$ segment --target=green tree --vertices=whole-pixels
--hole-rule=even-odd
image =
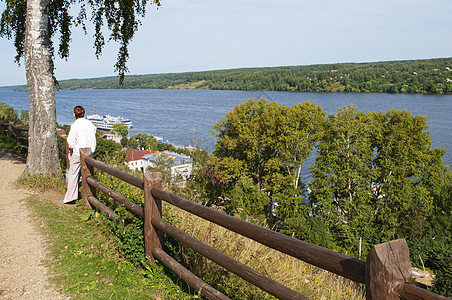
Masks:
[[[5,0],[6,7],[2,14],[0,25],[0,36],[13,39],[17,54],[14,60],[18,63],[24,57],[29,98],[30,125],[29,130],[29,143],[27,165],[27,171],[36,174],[46,174],[55,172],[59,169],[57,140],[55,135],[56,127],[56,109],[54,91],[54,56],[56,52],[60,58],[68,59],[72,26],[81,25],[86,34],[86,23],[88,12],[93,13],[90,19],[94,24],[95,31],[94,38],[95,56],[99,57],[105,44],[105,39],[102,31],[107,28],[111,31],[109,39],[118,42],[120,46],[117,61],[114,67],[119,74],[121,85],[127,70],[128,46],[140,24],[138,18],[145,16],[146,4],[153,3],[160,5],[160,0],[141,1],[137,0],[125,1],[114,0],[109,2],[99,1],[80,1],[58,0],[54,1],[44,0],[29,0],[25,1]],[[59,40],[58,51],[54,50],[53,39],[58,31]],[[74,10],[73,5],[80,5],[80,12],[76,17],[70,16]]]
[[[135,149],[139,147],[139,143],[137,139],[136,140],[135,136],[132,136],[129,140],[128,138],[127,146],[130,148],[135,148]]]
[[[96,138],[97,142],[96,150],[93,155],[94,158],[99,160],[104,161],[108,160],[109,165],[113,162],[120,161],[122,165],[124,162],[125,154],[122,150],[122,146],[114,141],[108,139],[102,138],[102,133],[98,130],[96,134]]]
[[[121,136],[123,137],[125,136],[126,138],[129,132],[129,128],[123,123],[120,122],[113,125],[112,128],[111,132],[116,133]]]
[[[266,123],[267,124],[273,121],[275,125],[267,129],[266,142],[270,147],[275,149],[275,152],[280,159],[286,174],[291,178],[291,182],[295,189],[304,188],[304,183],[300,182],[301,176],[301,172],[303,164],[312,151],[314,146],[318,142],[318,137],[317,133],[322,126],[325,116],[321,106],[315,104],[308,101],[307,102],[293,105],[294,106],[280,106],[279,110],[275,108]],[[268,133],[271,128],[275,128],[274,135]],[[275,111],[279,115],[274,115]]]
[[[373,238],[373,229],[372,222],[374,211],[371,203],[372,195],[371,182],[373,175],[370,163],[373,157],[371,139],[367,115],[357,111],[356,107],[350,106],[338,110],[336,114],[329,115],[320,140],[315,166],[312,170],[314,181],[311,185],[311,202],[315,208],[316,215],[323,217],[332,231],[343,238],[342,245],[349,249],[357,245],[356,241],[361,237]]]
[[[402,237],[412,240],[421,237],[432,225],[432,216],[435,206],[444,208],[444,200],[447,194],[442,157],[445,152],[441,149],[432,149],[426,118],[422,116],[414,116],[406,111],[391,110],[386,114],[381,112],[365,114],[357,111],[354,107],[339,109],[337,115],[329,115],[318,149],[318,155],[315,166],[312,171],[315,180],[311,185],[310,199],[315,209],[315,216],[322,216],[337,245],[356,254],[358,237],[364,238],[364,254],[370,245]]]
[[[225,197],[229,198],[229,202],[226,206],[228,214],[233,214],[237,213],[244,219],[248,216],[264,216],[264,211],[265,205],[269,203],[270,200],[265,192],[259,190],[256,184],[254,184],[252,179],[248,177],[241,176],[237,181],[232,189],[226,193],[225,192]]]
[[[268,103],[263,98],[258,101],[251,98],[248,102],[244,102],[239,105],[236,105],[234,109],[226,114],[226,118],[217,122],[213,127],[217,138],[214,154],[221,159],[220,163],[216,169],[217,174],[223,176],[225,182],[233,185],[238,179],[242,175],[251,177],[261,191],[263,188],[266,164],[271,157],[268,147],[264,144],[263,135],[266,126],[262,123],[263,119],[261,118],[264,112],[268,107]],[[272,124],[267,125],[272,126]]]
[[[251,99],[236,106],[233,111],[227,113],[225,120],[220,120],[214,127],[218,138],[214,154],[219,159],[216,163],[215,171],[226,185],[226,190],[243,188],[243,181],[240,187],[235,186],[239,179],[250,178],[260,191],[265,191],[270,199],[278,204],[277,209],[278,218],[283,220],[288,217],[299,216],[308,213],[302,204],[305,191],[305,186],[301,179],[301,172],[304,161],[311,154],[313,147],[317,141],[317,132],[324,121],[325,114],[320,106],[308,102],[291,106],[282,106],[275,102],[267,103],[265,99],[258,100]]]
[[[155,159],[151,161],[152,165],[148,166],[146,170],[150,172],[161,172],[162,176],[162,182],[164,186],[165,187],[169,187],[171,183],[176,181],[177,179],[176,178],[172,178],[172,168],[174,165],[174,160],[170,158],[168,159],[162,155],[158,155]]]
[[[154,136],[144,133],[140,132],[136,134],[135,133],[134,137],[138,142],[138,147],[144,149],[158,150],[158,143]]]
[[[430,136],[428,131],[427,118],[423,116],[413,116],[410,112],[392,109],[387,113],[372,113],[372,137],[376,155],[373,166],[377,174],[373,183],[374,191],[374,201],[376,210],[376,225],[382,233],[381,240],[385,241],[399,237],[412,237],[424,234],[426,227],[425,217],[431,215],[433,207],[433,192],[432,187],[438,185],[437,181],[440,177],[432,175],[438,173],[441,168],[444,149],[432,149]],[[409,217],[413,222],[400,222]]]

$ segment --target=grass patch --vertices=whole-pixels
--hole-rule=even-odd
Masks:
[[[169,205],[164,205],[163,211],[166,216],[172,216],[172,224],[205,243],[292,289],[304,295],[310,299],[365,299],[364,286],[304,262],[275,250],[209,222]],[[181,255],[186,264],[190,266],[190,270],[233,299],[274,299],[273,297],[233,274],[224,272],[222,268],[201,256],[193,255],[192,251],[183,248]]]
[[[179,84],[172,86],[167,87],[167,89],[197,89],[201,87],[199,86],[202,86],[205,81],[206,80],[199,80],[201,81],[192,82],[181,84]],[[207,89],[206,87],[203,89]]]
[[[22,187],[36,191],[43,192],[49,190],[55,190],[61,193],[66,193],[66,185],[64,179],[64,175],[62,174],[38,175],[34,175],[26,173],[26,174],[21,175],[17,181],[17,184]],[[65,173],[65,170],[60,171]]]
[[[146,268],[137,268],[127,260],[118,255],[114,242],[106,234],[101,215],[85,209],[79,204],[68,206],[58,205],[56,199],[48,200],[53,197],[42,193],[31,196],[24,200],[31,212],[34,220],[39,223],[37,227],[43,231],[48,249],[48,255],[45,263],[48,267],[50,276],[49,280],[63,293],[74,299],[190,299],[191,295],[184,291],[184,287],[178,286],[166,272],[165,268],[159,264],[155,264]]]

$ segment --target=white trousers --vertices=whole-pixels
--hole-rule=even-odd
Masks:
[[[64,202],[68,202],[73,201],[78,199],[78,188],[80,172],[80,156],[74,155],[74,154],[69,156],[70,167],[67,171],[66,177],[67,181],[67,190],[66,194],[64,198]]]

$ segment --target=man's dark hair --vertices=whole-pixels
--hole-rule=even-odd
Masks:
[[[85,115],[85,111],[83,107],[81,106],[76,106],[74,109],[74,114],[76,119],[81,118],[83,118]]]

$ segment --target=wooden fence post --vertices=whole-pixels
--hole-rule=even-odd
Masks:
[[[81,177],[82,175],[82,193],[83,205],[84,207],[91,208],[91,206],[88,200],[88,196],[95,196],[95,189],[90,186],[87,182],[87,178],[92,176],[94,172],[93,171],[93,167],[86,164],[85,162],[85,158],[87,157],[91,157],[92,152],[90,148],[81,148],[80,151]]]
[[[383,299],[399,299],[399,290],[403,285],[405,283],[411,283],[411,265],[408,245],[404,239],[400,239],[373,246],[367,257],[365,273],[366,289],[366,299],[370,300]]]
[[[151,193],[152,187],[161,188],[162,182],[162,174],[159,172],[146,172],[143,174],[144,182],[144,228],[145,250],[145,255],[149,258],[151,262],[156,261],[152,254],[152,250],[155,248],[162,248],[162,235],[160,231],[155,229],[151,223],[151,219],[156,218],[161,218],[162,214],[162,201],[153,197]]]
[[[12,121],[8,121],[8,131],[9,135],[13,137],[13,138],[17,140],[17,138],[14,134],[13,127],[13,123]]]

